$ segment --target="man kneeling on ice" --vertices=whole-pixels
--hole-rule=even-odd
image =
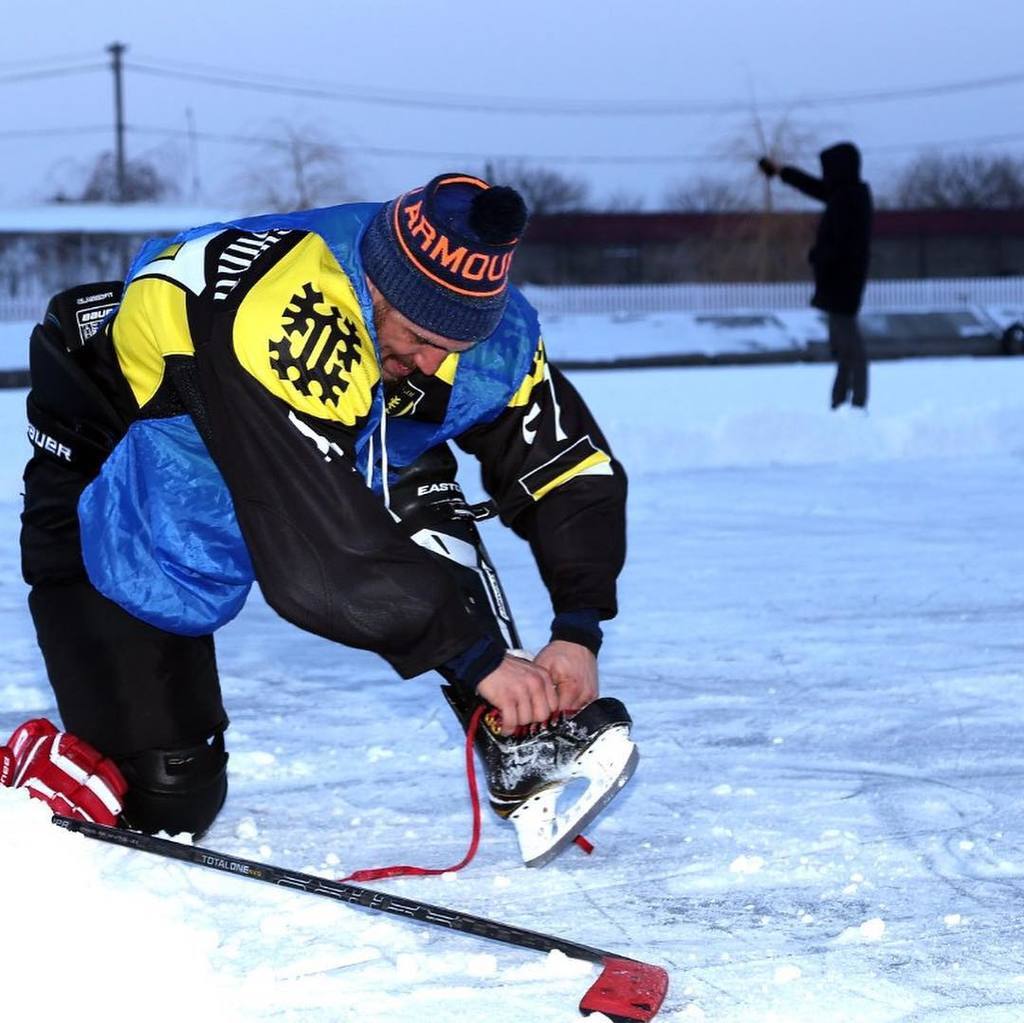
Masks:
[[[487,708],[476,738],[496,813],[515,822],[525,862],[540,866],[573,840],[629,777],[637,761],[627,712],[619,700],[598,697],[599,622],[616,614],[616,580],[624,559],[626,478],[583,400],[546,357],[536,313],[509,280],[510,264],[528,215],[517,191],[451,172],[384,204],[355,204],[207,226],[145,244],[122,285],[89,285],[57,295],[32,337],[29,418],[36,443],[26,473],[22,540],[23,568],[39,642],[67,734],[40,720],[23,725],[0,752],[0,781],[27,786],[60,811],[149,831],[205,833],[227,793],[224,712],[211,633],[238,614],[255,579],[273,609],[297,626],[341,643],[380,654],[406,679],[434,668],[445,678],[444,695],[465,728],[478,705]],[[493,511],[531,547],[554,610],[550,641],[532,660],[522,654],[505,599],[474,522]],[[479,458],[490,503],[468,506],[457,483],[450,441]],[[568,808],[557,799],[575,777],[590,783]]]

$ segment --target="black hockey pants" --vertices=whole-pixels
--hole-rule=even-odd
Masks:
[[[226,796],[226,757],[222,736],[228,720],[222,704],[212,636],[184,637],[163,632],[134,617],[96,591],[87,578],[81,554],[76,502],[127,426],[92,374],[83,369],[84,346],[58,315],[70,307],[81,313],[92,286],[72,290],[83,303],[69,302],[66,293],[53,300],[43,325],[35,327],[30,343],[31,388],[27,409],[34,454],[25,468],[21,544],[23,578],[30,585],[29,608],[63,726],[115,760],[129,782],[124,818],[143,830],[202,833],[214,819]]]

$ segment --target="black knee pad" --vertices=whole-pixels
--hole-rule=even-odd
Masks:
[[[123,820],[130,828],[152,834],[161,831],[171,834],[186,832],[198,837],[205,833],[223,806],[227,791],[227,756],[222,729],[218,730],[209,740],[191,747],[173,750],[148,750],[116,761],[129,785],[124,802]]]

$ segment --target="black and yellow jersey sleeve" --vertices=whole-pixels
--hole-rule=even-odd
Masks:
[[[530,368],[504,410],[493,422],[470,430],[457,439],[457,444],[480,460],[484,486],[496,503],[503,521],[529,542],[550,595],[555,613],[585,609],[597,610],[603,619],[616,614],[616,580],[624,562],[626,477],[582,397],[557,368],[549,363],[541,340]]]
[[[308,234],[250,286],[238,304],[233,323],[232,342],[234,353],[241,367],[273,395],[292,408],[313,417],[353,427],[366,421],[380,376],[375,350],[365,325],[354,288],[319,235]]]
[[[147,265],[126,288],[112,327],[114,349],[122,372],[140,409],[146,408],[164,383],[167,357],[177,355],[193,356],[194,348],[189,321],[189,303],[198,299],[206,285],[202,259],[206,239],[197,239],[185,245],[172,245]]]

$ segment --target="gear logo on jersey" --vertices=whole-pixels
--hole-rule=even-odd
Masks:
[[[414,415],[425,395],[425,390],[405,378],[388,391],[385,405],[386,413],[390,416],[399,416]]]
[[[325,405],[333,405],[336,409],[349,385],[353,367],[362,361],[359,339],[355,324],[324,298],[311,282],[306,282],[301,293],[294,295],[282,316],[284,338],[269,341],[269,350],[272,367],[282,381],[289,381],[299,394],[317,399]]]
[[[241,366],[273,395],[297,412],[354,428],[367,420],[380,377],[376,351],[368,329],[364,311],[349,278],[320,236],[309,234],[269,265],[246,288],[232,323],[233,350]]]

